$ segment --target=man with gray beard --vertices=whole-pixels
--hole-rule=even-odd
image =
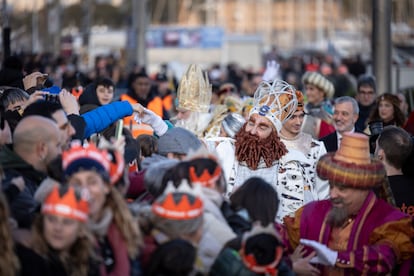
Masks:
[[[381,185],[385,179],[385,170],[380,161],[370,157],[368,137],[358,133],[344,133],[340,147],[336,153],[328,153],[321,157],[317,165],[317,173],[320,178],[329,181],[330,189],[330,199],[311,202],[300,209],[291,217],[285,217],[282,232],[288,250],[292,252],[297,248],[301,257],[295,257],[293,261],[294,271],[299,274],[314,275],[409,275],[409,270],[414,252],[414,246],[412,242],[414,231],[411,218],[375,195],[373,190]]]
[[[204,137],[205,132],[212,118],[212,114],[209,113],[211,97],[212,95],[212,88],[207,75],[203,74],[202,68],[195,64],[191,64],[182,78],[177,91],[177,117],[171,118],[175,126],[184,128],[190,131],[200,138]]]

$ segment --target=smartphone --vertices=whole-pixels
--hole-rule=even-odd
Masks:
[[[55,94],[51,94],[49,93],[45,95],[45,101],[54,102],[52,103],[57,103],[61,102],[59,100],[59,95]]]
[[[123,124],[123,120],[121,119],[119,120],[118,120],[116,124],[115,137],[116,140],[120,139],[120,138],[122,135]]]

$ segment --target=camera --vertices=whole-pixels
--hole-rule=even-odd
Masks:
[[[57,94],[46,94],[45,97],[45,101],[54,102],[52,103],[57,103],[61,102],[59,100],[59,95]]]
[[[368,124],[371,134],[369,138],[370,149],[370,153],[373,154],[375,153],[376,145],[376,141],[381,133],[383,129],[383,122],[381,121],[373,121]]]

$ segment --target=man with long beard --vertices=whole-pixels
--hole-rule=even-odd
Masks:
[[[175,126],[184,128],[190,131],[200,138],[204,137],[206,129],[207,129],[213,117],[210,113],[210,103],[212,95],[212,87],[206,74],[203,74],[201,67],[195,64],[191,64],[180,81],[177,91],[177,115],[171,119],[174,123]]]
[[[297,248],[303,253],[301,258],[292,260],[294,271],[299,274],[314,275],[386,275],[409,275],[411,260],[414,255],[414,246],[412,242],[414,231],[411,218],[383,200],[377,198],[373,191],[376,187],[380,186],[385,179],[385,171],[380,160],[370,159],[368,137],[362,134],[354,133],[344,133],[340,147],[336,153],[328,153],[319,160],[317,167],[317,173],[323,179],[329,180],[330,186],[330,200],[325,200],[312,202],[299,209],[293,217],[285,217],[283,234],[288,251]],[[302,245],[306,246],[303,251]]]
[[[254,106],[250,112],[248,120],[236,135],[234,144],[235,148],[233,156],[235,157],[231,171],[225,173],[228,177],[228,186],[227,193],[241,185],[250,177],[257,176],[262,178],[276,187],[279,165],[279,159],[287,153],[287,149],[280,139],[278,134],[283,124],[293,113],[296,110],[297,104],[295,89],[284,81],[276,81],[272,82],[262,81],[254,94]],[[231,156],[232,152],[227,152],[226,155]]]

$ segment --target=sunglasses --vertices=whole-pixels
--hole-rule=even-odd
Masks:
[[[223,94],[229,92],[235,92],[235,89],[232,87],[227,87],[219,90],[219,94]]]

